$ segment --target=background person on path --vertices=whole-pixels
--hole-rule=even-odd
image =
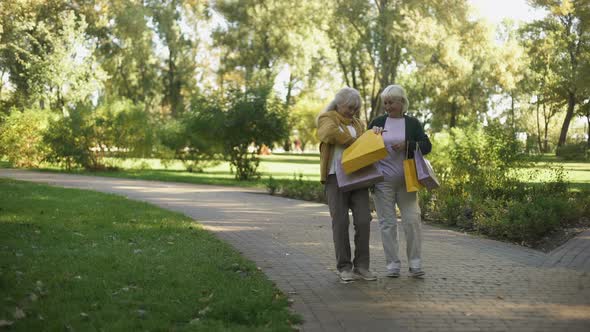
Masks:
[[[403,161],[408,150],[408,158],[412,158],[417,144],[425,156],[431,151],[431,143],[418,119],[405,114],[410,106],[404,89],[398,85],[390,85],[383,90],[381,97],[386,114],[374,119],[369,125],[377,134],[381,133],[388,151],[388,157],[378,162],[377,166],[384,176],[384,181],[375,185],[373,197],[381,231],[382,241],[386,259],[387,277],[399,277],[401,266],[399,255],[399,248],[397,227],[396,204],[399,208],[407,244],[406,250],[408,258],[410,275],[417,277],[424,275],[421,258],[421,243],[422,239],[421,222],[421,212],[418,204],[416,192],[407,192],[405,183]]]
[[[333,237],[339,277],[344,281],[351,281],[357,278],[368,280],[376,280],[376,278],[369,270],[370,257],[369,252],[370,222],[371,220],[368,189],[364,188],[343,193],[338,187],[335,171],[337,161],[341,159],[342,153],[346,147],[353,143],[364,131],[364,125],[356,116],[361,106],[361,97],[357,90],[350,88],[342,88],[327,107],[317,117],[318,135],[321,142],[320,149],[321,182],[325,184],[325,192],[332,220]],[[355,233],[354,238],[355,249],[353,261],[351,258],[351,249],[349,235],[349,210],[352,210]]]

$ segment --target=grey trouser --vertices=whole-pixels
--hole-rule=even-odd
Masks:
[[[407,193],[404,178],[399,178],[386,180],[375,185],[375,191],[373,196],[380,227],[387,268],[389,270],[400,269],[401,265],[399,254],[397,220],[395,207],[398,206],[401,214],[401,218],[407,244],[407,255],[410,268],[421,268],[421,214],[417,199],[416,192]]]
[[[353,267],[360,269],[369,269],[370,258],[369,253],[370,223],[371,220],[368,189],[360,189],[347,192],[340,191],[338,187],[335,175],[329,175],[326,181],[325,188],[326,197],[328,202],[332,223],[333,238],[337,263],[337,267],[338,271],[343,271],[352,270]],[[355,231],[354,238],[355,249],[353,262],[351,259],[351,249],[349,235],[349,209],[352,210],[353,218],[353,223]]]

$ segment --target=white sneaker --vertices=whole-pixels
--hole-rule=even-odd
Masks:
[[[377,280],[377,278],[373,273],[368,270],[362,269],[356,269],[355,267],[354,271],[354,275],[359,278],[368,281],[373,281]]]
[[[396,278],[400,277],[400,269],[392,269],[390,270],[388,269],[385,275],[388,277],[392,278]]]
[[[420,268],[409,268],[410,275],[413,277],[423,277],[425,274],[425,272]]]
[[[353,273],[351,272],[353,271],[345,270],[339,272],[339,276],[342,281],[349,282],[354,280],[355,278]]]

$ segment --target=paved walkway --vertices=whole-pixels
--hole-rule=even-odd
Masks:
[[[335,273],[330,221],[326,205],[270,196],[260,190],[56,174],[0,169],[0,177],[47,183],[53,185],[114,193],[180,212],[192,217],[255,262],[294,301],[293,309],[305,318],[302,330],[307,331],[590,331],[590,233],[585,233],[549,255],[512,245],[427,226],[424,227],[424,267],[427,274],[426,279],[413,279],[404,274],[398,279],[379,278],[378,282],[339,283]],[[377,223],[373,222],[371,238],[372,269],[379,274],[384,272],[384,259]]]

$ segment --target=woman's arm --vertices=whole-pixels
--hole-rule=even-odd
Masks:
[[[430,153],[432,149],[432,145],[428,137],[425,133],[421,123],[416,119],[412,119],[413,123],[414,121],[415,132],[408,142],[412,157],[413,156],[413,152],[416,148],[416,143],[419,147],[423,155]]]

